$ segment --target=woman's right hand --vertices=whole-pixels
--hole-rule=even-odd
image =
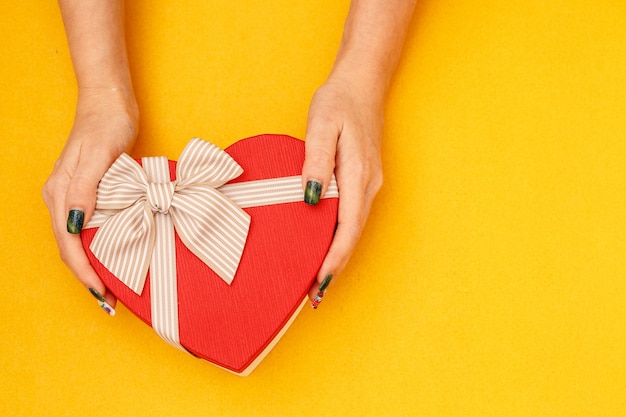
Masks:
[[[136,102],[131,92],[113,88],[80,89],[74,123],[68,139],[50,175],[43,188],[43,198],[50,212],[53,230],[61,258],[83,285],[98,299],[102,308],[110,314],[114,314],[115,296],[106,293],[106,288],[90,264],[83,248],[79,232],[83,225],[87,223],[94,212],[96,201],[96,192],[99,181],[118,156],[131,149],[136,139],[138,128],[138,112]]]

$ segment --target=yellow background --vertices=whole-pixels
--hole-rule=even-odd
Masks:
[[[376,201],[367,228],[348,268],[333,284],[320,310],[305,309],[281,342],[249,378],[239,378],[170,348],[121,305],[115,318],[108,318],[59,260],[40,190],[71,128],[76,89],[59,11],[56,2],[27,0],[0,5],[0,98],[1,165],[0,416],[315,416],[616,416],[626,414],[626,141],[626,6],[619,0],[420,1],[389,99],[384,136],[385,186]],[[267,132],[304,136],[308,100],[330,70],[349,0],[291,1],[136,1],[128,1],[128,34],[132,68],[142,114],[141,134],[133,156],[168,155],[175,159],[188,139],[197,135],[225,147],[240,138]]]

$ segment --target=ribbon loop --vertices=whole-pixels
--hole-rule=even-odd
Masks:
[[[177,166],[177,177],[180,189],[196,184],[204,184],[216,189],[229,181],[241,175],[244,171],[235,160],[225,152],[216,146],[199,138],[195,138],[190,141],[181,154]]]

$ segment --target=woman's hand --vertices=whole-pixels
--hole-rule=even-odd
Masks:
[[[326,83],[320,87],[314,96],[309,111],[306,139],[306,156],[303,168],[303,182],[305,202],[316,204],[327,188],[334,168],[340,195],[337,230],[330,248],[318,274],[317,281],[309,293],[314,309],[320,303],[333,276],[343,269],[355,248],[369,213],[374,198],[382,185],[381,146],[384,102],[391,78],[400,56],[402,46],[415,5],[416,0],[352,0],[345,24],[343,38],[330,75]]]
[[[91,217],[95,207],[97,185],[106,171],[120,154],[131,149],[137,136],[138,122],[138,113],[136,103],[131,93],[112,88],[80,90],[74,124],[66,144],[49,177],[43,188],[43,198],[50,212],[53,230],[58,246],[61,258],[85,287],[99,300],[101,307],[110,314],[114,314],[115,299],[113,295],[106,293],[106,288],[91,266],[84,251],[79,233],[82,225],[87,223]]]
[[[104,174],[119,155],[133,146],[138,130],[138,110],[133,91],[127,55],[124,30],[124,0],[58,0],[65,28],[78,88],[78,99],[74,123],[66,144],[52,172],[43,189],[43,198],[50,212],[53,230],[61,257],[81,283],[87,287],[103,309],[110,314],[114,314],[115,296],[106,293],[106,288],[91,266],[83,249],[79,233],[83,225],[89,221],[95,208],[97,185]]]
[[[375,95],[368,89],[364,88],[354,79],[336,77],[330,79],[318,89],[313,98],[309,111],[306,139],[306,156],[303,168],[303,185],[305,189],[305,200],[310,204],[315,204],[326,191],[333,172],[335,173],[340,194],[338,214],[338,224],[333,241],[318,274],[318,285],[313,286],[309,294],[314,309],[319,304],[331,279],[343,269],[355,248],[367,219],[373,200],[382,185],[381,142],[383,119],[383,100],[381,95]]]

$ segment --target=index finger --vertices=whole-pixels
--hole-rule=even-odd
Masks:
[[[328,274],[337,274],[344,268],[356,246],[360,236],[371,205],[366,202],[363,194],[352,188],[344,186],[340,191],[341,197],[339,201],[338,218],[338,222],[335,234],[332,242],[318,275],[318,281],[321,283]]]
[[[77,278],[85,287],[94,289],[103,295],[106,291],[106,288],[91,265],[84,250],[81,239],[79,234],[72,234],[67,231],[67,217],[64,209],[65,205],[65,197],[58,192],[53,202],[54,206],[51,213],[53,230],[58,245],[60,257],[63,261]]]

